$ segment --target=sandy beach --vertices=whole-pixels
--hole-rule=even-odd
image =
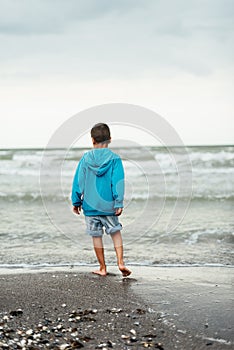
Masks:
[[[222,273],[216,268],[212,269],[213,273],[205,269],[189,268],[153,268],[135,266],[131,277],[123,280],[114,267],[110,267],[110,274],[106,277],[97,276],[90,273],[91,267],[82,267],[65,271],[26,271],[6,270],[0,276],[0,348],[5,349],[76,349],[80,348],[91,349],[141,349],[145,348],[166,349],[234,349],[231,329],[233,318],[231,307],[233,300],[233,295],[231,291],[231,269],[224,269]],[[220,335],[215,331],[226,328],[220,333],[228,339],[220,339]],[[207,286],[211,289],[215,290],[215,294],[207,293]],[[185,294],[190,292],[190,299],[186,301]],[[216,287],[211,283],[219,281]],[[221,302],[213,304],[213,299]],[[204,314],[208,318],[204,324]]]
[[[223,349],[227,345],[233,347],[234,341],[234,316],[233,309],[234,303],[233,280],[233,267],[224,266],[201,266],[181,266],[177,267],[139,267],[136,272],[137,277],[137,281],[134,285],[134,291],[143,298],[148,301],[153,309],[160,313],[164,319],[164,323],[171,328],[176,328],[179,332],[196,335],[197,338],[203,339],[212,342],[215,349],[218,345],[218,343],[223,345]],[[144,290],[148,291],[145,294]]]

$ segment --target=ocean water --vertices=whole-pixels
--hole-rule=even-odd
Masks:
[[[234,146],[202,146],[182,148],[146,147],[119,148],[114,150],[122,156],[126,177],[125,208],[120,220],[123,225],[123,234],[126,262],[131,265],[166,265],[170,266],[189,265],[233,265],[234,221]],[[69,150],[59,149],[6,149],[0,151],[0,211],[1,215],[0,228],[0,267],[4,268],[83,265],[97,263],[93,251],[91,239],[85,232],[84,215],[76,216],[71,211],[70,195],[73,177],[78,161],[87,149],[73,149]],[[110,238],[104,235],[107,264],[115,264],[115,256]]]

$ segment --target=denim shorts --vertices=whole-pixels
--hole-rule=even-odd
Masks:
[[[118,231],[122,229],[122,226],[118,219],[118,216],[112,215],[110,216],[85,216],[86,226],[86,232],[90,235],[94,237],[98,237],[102,236],[104,232],[104,227],[105,229],[106,234],[113,234]]]

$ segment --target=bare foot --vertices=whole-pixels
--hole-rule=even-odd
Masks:
[[[94,274],[96,274],[102,276],[106,276],[107,274],[106,270],[96,270],[91,272]]]
[[[130,275],[131,273],[131,271],[123,265],[119,265],[119,269],[122,273],[123,277],[126,277]]]

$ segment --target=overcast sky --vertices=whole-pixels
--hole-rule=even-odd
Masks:
[[[120,102],[135,104],[152,109],[166,119],[176,130],[185,144],[234,144],[234,89],[233,85],[234,71],[234,0],[27,0],[0,0],[0,113],[1,117],[0,140],[0,147],[44,147],[55,130],[71,116],[86,108],[105,103]]]

